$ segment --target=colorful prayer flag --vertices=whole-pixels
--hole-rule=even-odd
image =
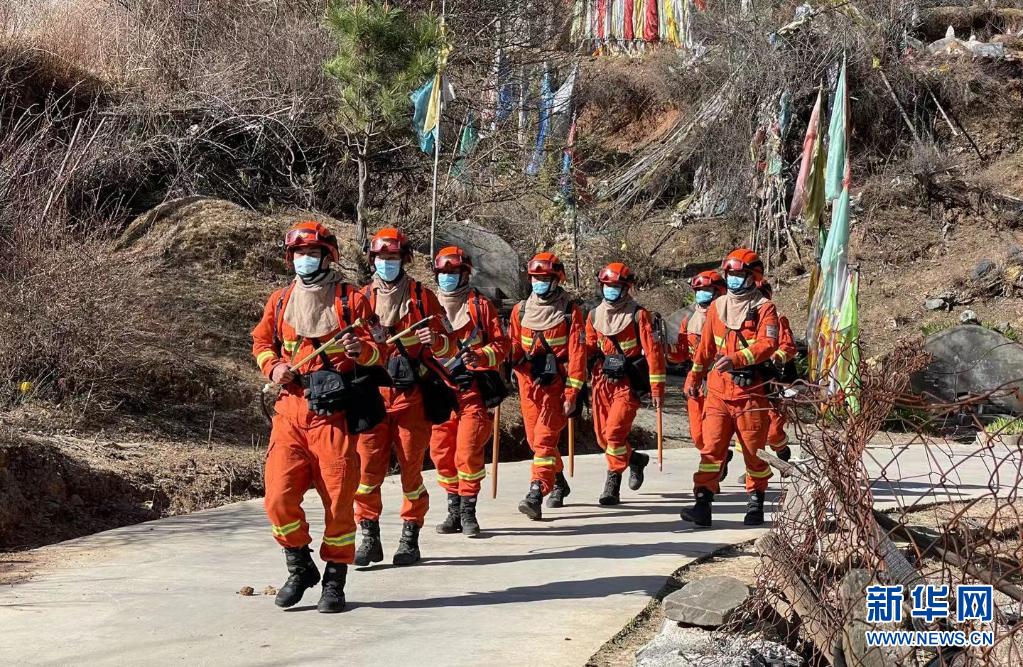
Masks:
[[[844,60],[835,90],[832,108],[832,112],[829,130],[829,139],[825,185],[825,196],[829,202],[841,197],[846,168],[848,132],[848,111],[846,66]]]

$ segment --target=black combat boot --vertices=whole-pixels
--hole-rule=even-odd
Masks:
[[[775,455],[780,459],[785,462],[790,461],[792,455],[790,447],[787,444],[778,449],[774,450]]]
[[[305,590],[314,586],[320,581],[320,574],[310,555],[311,551],[308,547],[299,547],[297,548],[285,548],[286,562],[290,575],[285,583],[279,590],[275,599],[275,604],[280,607],[287,608],[294,606],[302,599]]]
[[[420,530],[420,526],[413,522],[405,521],[403,527],[398,547],[392,559],[393,564],[399,566],[404,566],[411,565],[419,561],[421,557],[418,540]]]
[[[649,463],[650,459],[649,455],[633,450],[628,463],[630,471],[628,485],[629,489],[635,491],[640,489],[644,481],[644,469]]]
[[[460,512],[462,501],[459,494],[447,493],[447,509],[448,513],[444,521],[436,526],[436,532],[443,534],[461,533],[463,529],[460,516]]]
[[[362,539],[355,556],[354,565],[362,567],[368,566],[372,562],[374,563],[383,561],[383,555],[382,544],[380,538],[380,529],[378,520],[361,520],[360,524],[362,535]]]
[[[746,513],[743,520],[743,524],[749,526],[758,526],[764,524],[764,507],[765,491],[756,491],[750,494]]]
[[[520,512],[527,515],[531,520],[540,520],[542,517],[542,504],[543,498],[541,481],[537,480],[533,480],[530,485],[528,493],[518,506]]]
[[[734,455],[734,450],[730,447],[727,451],[726,457],[720,468],[719,480],[724,480],[727,478],[728,466]]]
[[[476,514],[477,497],[465,497],[461,499],[461,505],[460,510],[461,514],[460,518],[463,534],[467,537],[477,537],[481,531]]]
[[[622,478],[621,473],[613,472],[608,472],[606,478],[604,490],[598,500],[600,505],[605,506],[617,505],[620,501],[620,490]]]
[[[695,499],[694,507],[683,509],[679,516],[685,521],[693,523],[699,527],[710,527],[712,520],[712,508],[713,494],[710,490],[703,488],[699,488],[694,491]]]
[[[559,508],[564,506],[564,499],[570,494],[571,490],[563,472],[559,472],[555,474],[555,483],[546,501],[547,508]]]
[[[344,610],[346,602],[344,591],[347,572],[347,564],[328,562],[325,568],[322,581],[323,582],[321,596],[316,609],[321,613],[337,613]]]

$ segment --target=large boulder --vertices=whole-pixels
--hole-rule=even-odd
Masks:
[[[924,349],[934,357],[930,365],[913,377],[912,382],[914,391],[927,394],[943,402],[953,401],[967,394],[980,395],[1001,387],[1011,389],[1023,386],[1019,381],[1023,376],[1023,345],[1012,341],[996,331],[972,324],[964,324],[935,333],[926,339]],[[1006,392],[1001,392],[990,400],[996,406],[1014,414],[1023,412],[1023,400]]]
[[[506,300],[518,300],[525,296],[522,266],[522,262],[512,246],[495,233],[467,222],[458,222],[438,230],[439,248],[448,245],[458,245],[473,258],[474,270],[473,284],[487,296],[497,301]]]
[[[736,578],[727,576],[710,576],[691,582],[681,589],[667,596],[663,601],[664,614],[668,618],[685,624],[714,628],[726,623],[733,612],[746,602],[750,595],[749,586]]]

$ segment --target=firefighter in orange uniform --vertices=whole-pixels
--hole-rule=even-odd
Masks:
[[[286,235],[286,257],[298,275],[292,284],[271,294],[259,323],[253,331],[253,354],[263,374],[283,388],[277,398],[265,468],[265,506],[276,541],[285,549],[289,578],[276,595],[276,605],[289,608],[299,602],[305,590],[320,582],[320,574],[310,555],[311,535],[300,503],[312,483],[324,504],[325,528],[319,555],[326,562],[318,611],[339,613],[345,606],[344,588],[348,564],[353,563],[356,530],[352,504],[359,478],[358,457],[350,418],[367,412],[336,395],[320,394],[321,379],[351,381],[358,372],[356,365],[380,364],[382,348],[373,341],[367,328],[359,327],[335,340],[336,335],[360,318],[368,322],[373,313],[367,301],[329,267],[338,259],[338,242],[326,227],[313,221],[296,224]],[[293,371],[289,368],[327,341],[333,341],[325,351]],[[379,403],[378,393],[374,384],[362,396]]]
[[[561,286],[565,279],[564,265],[554,253],[540,252],[529,261],[527,269],[531,284],[531,295],[513,308],[510,319],[511,359],[518,387],[527,440],[534,454],[529,491],[519,505],[519,510],[536,521],[541,518],[543,497],[548,496],[547,507],[561,507],[570,490],[563,472],[563,464],[558,446],[561,433],[576,408],[577,401],[586,379],[585,325],[581,309]]]
[[[586,323],[586,345],[588,357],[594,361],[592,375],[592,410],[596,440],[605,453],[608,470],[604,489],[597,502],[603,506],[618,505],[623,472],[629,468],[629,489],[638,490],[644,481],[644,468],[649,464],[649,456],[630,447],[628,437],[642,398],[649,394],[654,407],[658,408],[663,400],[666,376],[665,359],[661,342],[655,333],[651,315],[634,300],[630,289],[635,283],[635,274],[624,263],[614,262],[601,269],[597,278],[603,301],[588,315]]]
[[[736,434],[742,447],[746,471],[746,488],[750,495],[744,525],[761,525],[764,520],[764,496],[771,470],[756,454],[766,443],[769,424],[765,382],[757,366],[770,359],[778,346],[779,324],[775,307],[756,286],[763,280],[763,263],[753,251],[741,248],[729,254],[722,263],[727,292],[716,300],[708,311],[700,342],[693,356],[693,366],[685,385],[686,395],[696,397],[703,382],[707,379],[707,393],[703,414],[703,432],[704,446],[698,471],[694,476],[695,505],[682,511],[682,518],[704,528],[711,525],[713,496],[718,492],[721,469],[732,435]]]
[[[789,461],[791,457],[791,451],[788,445],[788,437],[784,429],[786,421],[786,414],[778,403],[782,397],[777,394],[772,401],[772,406],[769,412],[769,426],[767,444],[782,461]],[[785,367],[792,363],[796,356],[797,350],[789,321],[786,316],[779,315],[779,342],[778,349],[773,353],[771,360],[779,377],[786,383]],[[772,299],[773,290],[769,283],[765,282],[759,288],[767,299]],[[779,393],[784,390],[783,385],[777,383],[773,388]]]
[[[444,327],[444,314],[435,294],[406,273],[404,267],[412,259],[412,251],[406,236],[396,229],[386,228],[376,233],[370,241],[368,253],[374,272],[372,282],[361,290],[377,316],[373,333],[376,341],[382,341],[429,316],[434,316],[426,326],[406,335],[384,350],[385,364],[394,385],[380,389],[386,408],[387,416],[378,426],[360,435],[358,449],[361,462],[361,478],[355,497],[356,518],[361,529],[362,538],[354,563],[363,566],[383,560],[379,522],[382,506],[380,486],[386,476],[392,450],[397,454],[404,497],[401,509],[403,529],[393,560],[394,565],[410,565],[420,560],[419,534],[429,507],[429,497],[422,474],[424,458],[429,445],[433,424],[428,419],[421,384],[428,373],[437,372],[435,355],[442,356],[452,349],[450,339]]]
[[[684,317],[680,326],[675,344],[668,352],[668,358],[673,363],[680,364],[691,363],[699,343],[703,327],[706,321],[708,310],[714,300],[726,291],[724,280],[718,272],[713,270],[703,272],[693,277],[689,283],[695,294],[695,299],[692,311]],[[694,396],[687,396],[688,416],[691,438],[697,450],[703,454],[705,447],[702,431],[702,417],[705,398],[702,385]]]
[[[502,328],[497,308],[477,290],[469,286],[473,265],[470,257],[460,248],[452,246],[441,249],[434,260],[434,271],[438,286],[438,298],[452,328],[451,335],[457,348],[450,353],[459,359],[444,362],[451,367],[449,374],[458,391],[458,409],[451,419],[434,427],[430,445],[431,457],[435,465],[438,481],[447,494],[448,515],[437,527],[437,532],[444,534],[461,532],[468,537],[477,537],[481,532],[476,513],[476,503],[485,474],[484,451],[494,427],[494,420],[486,405],[487,400],[504,398],[491,393],[496,386],[504,386],[497,370],[508,354],[509,340]]]

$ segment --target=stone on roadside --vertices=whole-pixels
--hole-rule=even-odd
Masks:
[[[942,310],[946,309],[946,303],[944,299],[938,298],[933,298],[925,300],[924,305],[925,309],[934,311],[935,310]]]
[[[980,324],[977,314],[972,310],[969,309],[962,312],[959,319],[962,324]]]
[[[663,604],[665,616],[672,620],[687,624],[714,628],[725,624],[733,612],[747,601],[750,595],[750,586],[735,578],[727,576],[710,576],[690,582],[683,588],[665,597]]]
[[[988,259],[981,259],[972,269],[970,274],[971,280],[978,281],[980,280],[996,269],[996,264],[992,261]]]

